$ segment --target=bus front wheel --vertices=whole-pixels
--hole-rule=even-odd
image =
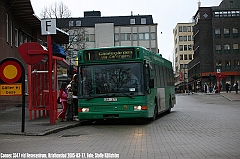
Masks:
[[[150,118],[152,122],[153,121],[156,119],[156,118],[158,114],[158,110],[156,102],[154,102],[154,113],[152,118]]]

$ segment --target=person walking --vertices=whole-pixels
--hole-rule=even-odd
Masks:
[[[65,115],[66,117],[67,105],[67,95],[68,97],[67,93],[67,89],[66,91],[67,87],[67,83],[65,82],[63,82],[59,91],[60,102],[61,102],[63,108],[62,109],[58,115],[57,119],[61,122],[63,121],[67,121]]]
[[[73,106],[74,114],[73,119],[77,121],[78,121],[78,75],[76,74],[74,74],[73,79],[71,85],[72,90],[73,94],[72,96],[73,100]]]
[[[72,80],[69,85],[68,83],[67,90],[67,96],[68,94],[67,99],[67,112],[66,113],[67,121],[73,121],[73,101],[72,97],[73,93],[71,88],[71,84]]]
[[[226,81],[225,88],[226,86],[226,93],[228,93],[229,89],[229,85]]]
[[[237,95],[238,93],[238,82],[236,80],[234,86],[236,93]]]

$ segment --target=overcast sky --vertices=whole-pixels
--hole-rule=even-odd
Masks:
[[[164,58],[172,60],[174,47],[173,30],[177,23],[186,23],[190,22],[192,17],[196,12],[198,8],[197,4],[199,0],[62,0],[63,3],[68,7],[71,12],[72,17],[83,17],[85,11],[90,11],[94,10],[97,11],[101,11],[101,16],[126,16],[131,15],[131,10],[133,13],[133,15],[153,15],[153,22],[158,24],[158,45],[160,52]],[[44,6],[49,6],[54,3],[61,0],[31,0],[31,1],[35,14],[40,17],[40,14]],[[205,7],[218,6],[222,0],[201,0],[201,7]]]

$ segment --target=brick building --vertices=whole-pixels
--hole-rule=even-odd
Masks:
[[[188,65],[188,71],[189,82],[196,88],[203,91],[202,86],[205,84],[209,85],[210,92],[212,88],[216,83],[216,76],[217,72],[221,72],[222,74],[226,75],[226,78],[220,81],[224,90],[226,82],[232,85],[236,81],[240,82],[240,54],[239,50],[240,40],[239,32],[240,26],[240,17],[239,13],[240,7],[240,0],[223,0],[219,6],[209,7],[199,7],[199,8],[194,17],[195,21],[193,36],[194,38],[194,58]]]
[[[25,68],[26,78],[27,76],[27,64],[23,60],[17,50],[20,45],[26,42],[37,42],[46,47],[46,36],[41,36],[41,22],[39,18],[35,16],[30,0],[0,0],[0,39],[0,61],[8,57],[12,57],[16,58],[22,62]],[[63,43],[68,43],[68,35],[67,35],[59,29],[57,29],[57,34],[52,36],[53,41],[60,44]],[[1,106],[8,102],[8,106],[11,100],[14,103],[19,103],[22,97],[16,96],[10,96],[12,97],[4,96],[0,96]]]

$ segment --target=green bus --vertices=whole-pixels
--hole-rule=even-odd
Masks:
[[[131,47],[112,47],[88,49],[79,51],[78,58],[79,95],[78,100],[78,116],[79,120],[91,120],[115,118],[142,118],[154,120],[160,113],[167,112],[169,113],[176,103],[172,63],[164,58],[160,55],[152,52],[143,47]]]

